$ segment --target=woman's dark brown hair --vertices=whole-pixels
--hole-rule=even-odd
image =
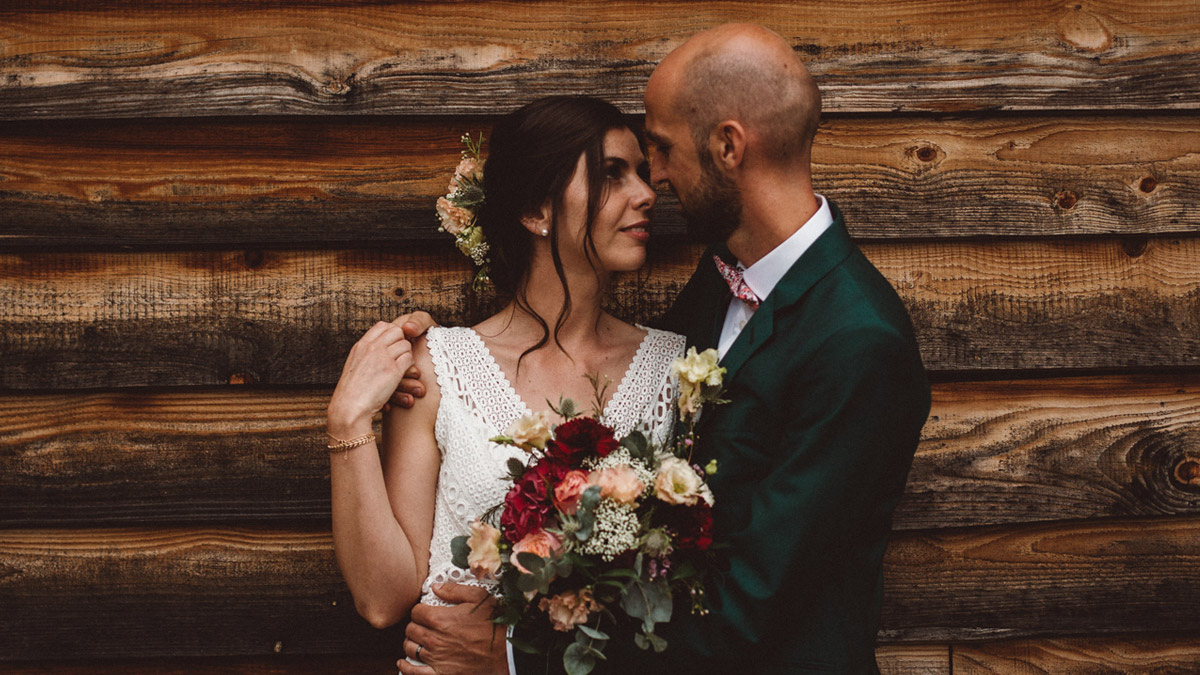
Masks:
[[[598,99],[582,96],[553,96],[529,103],[498,121],[489,140],[484,180],[486,202],[478,214],[478,222],[490,247],[489,275],[497,290],[540,323],[544,332],[540,342],[523,352],[522,357],[546,345],[551,338],[558,344],[558,333],[571,311],[571,299],[558,247],[558,222],[564,206],[564,194],[582,154],[587,182],[587,214],[585,234],[585,253],[594,266],[596,253],[592,235],[594,220],[605,200],[604,138],[610,129],[631,128],[629,120],[614,106]],[[552,216],[549,239],[553,262],[564,293],[564,302],[552,332],[544,317],[539,316],[527,303],[525,288],[530,268],[534,236],[521,222],[524,216],[537,214],[545,204],[550,204]]]

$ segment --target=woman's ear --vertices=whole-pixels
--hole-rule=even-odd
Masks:
[[[549,235],[549,228],[551,224],[551,210],[549,204],[544,204],[538,211],[529,213],[523,216],[521,220],[523,226],[535,236],[540,237],[545,237]]]

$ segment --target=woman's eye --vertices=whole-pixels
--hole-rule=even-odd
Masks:
[[[621,167],[614,165],[610,165],[607,169],[607,174],[608,178],[616,180],[621,178],[623,173]]]

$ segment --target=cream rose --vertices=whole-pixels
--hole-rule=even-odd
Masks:
[[[528,451],[535,449],[544,449],[552,434],[549,420],[544,412],[531,413],[533,414],[524,415],[514,422],[507,431],[507,435],[518,445]]]
[[[663,460],[655,480],[655,489],[656,495],[660,500],[672,504],[694,505],[702,497],[707,502],[711,503],[710,493],[698,474],[685,460],[677,457],[668,457]]]
[[[571,631],[574,627],[587,621],[589,613],[600,610],[599,604],[595,600],[590,589],[585,588],[578,591],[567,591],[551,597],[543,598],[539,604],[539,608],[546,613],[552,623],[555,630],[566,632]]]
[[[540,530],[527,535],[514,545],[509,561],[522,572],[529,574],[529,570],[523,567],[518,561],[518,553],[531,553],[544,558],[549,557],[560,548],[561,542],[556,536],[544,530]]]
[[[689,347],[685,357],[677,358],[672,362],[672,372],[679,375],[681,381],[696,385],[719,386],[726,369],[718,365],[719,359],[719,352],[714,349],[707,349],[703,352],[697,353],[695,347]]]
[[[475,521],[470,524],[471,534],[467,542],[470,551],[467,558],[469,569],[477,579],[482,580],[495,577],[501,565],[501,559],[499,548],[501,534],[499,530],[481,521]]]
[[[620,465],[592,472],[589,476],[589,484],[601,486],[601,496],[622,504],[631,504],[640,496],[645,489],[645,485],[639,480],[635,471],[627,465]]]

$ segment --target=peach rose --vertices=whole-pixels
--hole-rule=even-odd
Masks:
[[[601,486],[601,496],[623,504],[632,504],[641,494],[645,488],[632,468],[625,464],[592,472],[589,477],[589,484]]]
[[[486,523],[475,521],[470,524],[471,534],[467,542],[470,552],[467,559],[469,569],[477,579],[483,580],[489,578],[494,578],[501,565],[501,559],[499,548],[501,533],[497,529]]]
[[[538,530],[527,535],[514,545],[509,561],[523,573],[531,573],[525,568],[518,562],[518,553],[531,553],[547,559],[561,547],[561,542],[556,536],[544,530]]]
[[[579,501],[584,491],[590,486],[588,473],[578,470],[572,470],[567,473],[554,489],[554,503],[557,508],[564,513],[574,515],[577,511]]]
[[[711,493],[695,470],[683,459],[674,456],[663,459],[655,480],[655,487],[656,495],[660,500],[672,504],[695,505],[698,499],[704,499],[707,503],[712,504]]]
[[[436,202],[435,207],[443,229],[452,235],[456,236],[463,231],[470,225],[472,218],[471,214],[466,210],[453,204],[446,197],[440,197]]]
[[[554,596],[542,599],[539,604],[539,608],[546,612],[555,630],[566,632],[570,631],[577,625],[586,622],[590,612],[598,611],[600,607],[594,598],[590,589],[585,588],[577,592],[573,591],[567,591]]]

